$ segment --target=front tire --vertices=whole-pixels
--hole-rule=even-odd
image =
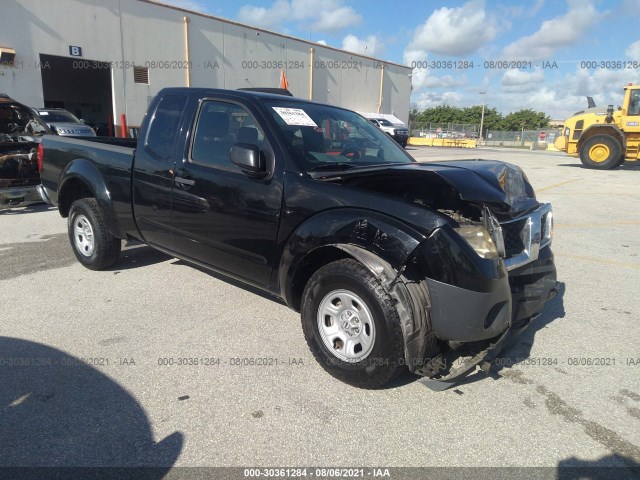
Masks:
[[[306,341],[315,358],[328,373],[342,381],[360,388],[379,388],[388,383],[404,370],[404,342],[398,314],[392,299],[380,282],[366,267],[352,259],[342,259],[323,266],[309,280],[304,290],[302,304],[302,326]]]
[[[580,157],[581,161],[586,167],[590,168],[603,170],[616,168],[621,165],[620,159],[623,157],[621,145],[613,137],[605,135],[595,135],[587,140],[582,146],[580,150]]]
[[[68,233],[72,248],[77,259],[85,267],[92,270],[102,270],[111,266],[118,260],[121,249],[121,240],[113,236],[107,231],[101,209],[94,198],[85,198],[74,201],[70,209],[68,224]]]

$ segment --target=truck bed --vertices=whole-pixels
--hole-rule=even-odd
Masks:
[[[57,199],[57,193],[60,187],[59,182],[62,177],[71,182],[75,175],[85,179],[105,179],[107,190],[100,193],[113,204],[119,230],[124,227],[125,231],[133,224],[132,210],[131,172],[136,139],[129,139],[105,137],[90,137],[76,138],[51,135],[43,136],[45,164],[41,177],[42,185],[51,202],[57,205],[62,213],[69,208],[64,199]]]

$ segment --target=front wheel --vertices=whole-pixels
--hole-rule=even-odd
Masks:
[[[111,266],[118,260],[121,248],[121,240],[113,236],[107,231],[101,209],[94,198],[85,198],[74,201],[70,209],[68,224],[68,233],[74,253],[79,262],[86,267],[93,270],[102,270]]]
[[[345,259],[330,263],[319,269],[309,280],[304,291],[301,314],[303,331],[311,352],[324,369],[333,376],[356,387],[367,388],[378,388],[393,380],[404,368],[404,344],[398,313],[390,296],[378,279],[365,267],[354,259]]]
[[[595,135],[587,140],[582,146],[580,150],[580,158],[582,163],[589,168],[605,170],[615,168],[621,165],[620,158],[624,158],[621,145],[617,140],[610,136],[606,135]]]

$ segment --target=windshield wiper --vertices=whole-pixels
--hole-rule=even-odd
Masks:
[[[323,171],[330,170],[328,171],[337,170],[346,170],[357,166],[350,163],[344,162],[333,162],[331,163],[327,163],[311,168],[310,171]]]

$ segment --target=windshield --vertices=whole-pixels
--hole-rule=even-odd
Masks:
[[[34,135],[39,134],[50,133],[48,127],[42,121],[34,111],[18,103],[0,103],[0,137],[6,136]]]
[[[410,163],[414,161],[396,142],[366,119],[351,111],[325,105],[311,104],[289,101],[278,101],[274,100],[265,102],[270,113],[280,128],[292,154],[306,171],[335,170],[392,163]]]
[[[393,124],[389,121],[385,119],[378,119],[378,121],[381,125],[388,126],[393,126]]]
[[[48,123],[64,122],[65,123],[81,123],[79,119],[68,111],[50,111],[42,110],[38,112],[42,118]]]

